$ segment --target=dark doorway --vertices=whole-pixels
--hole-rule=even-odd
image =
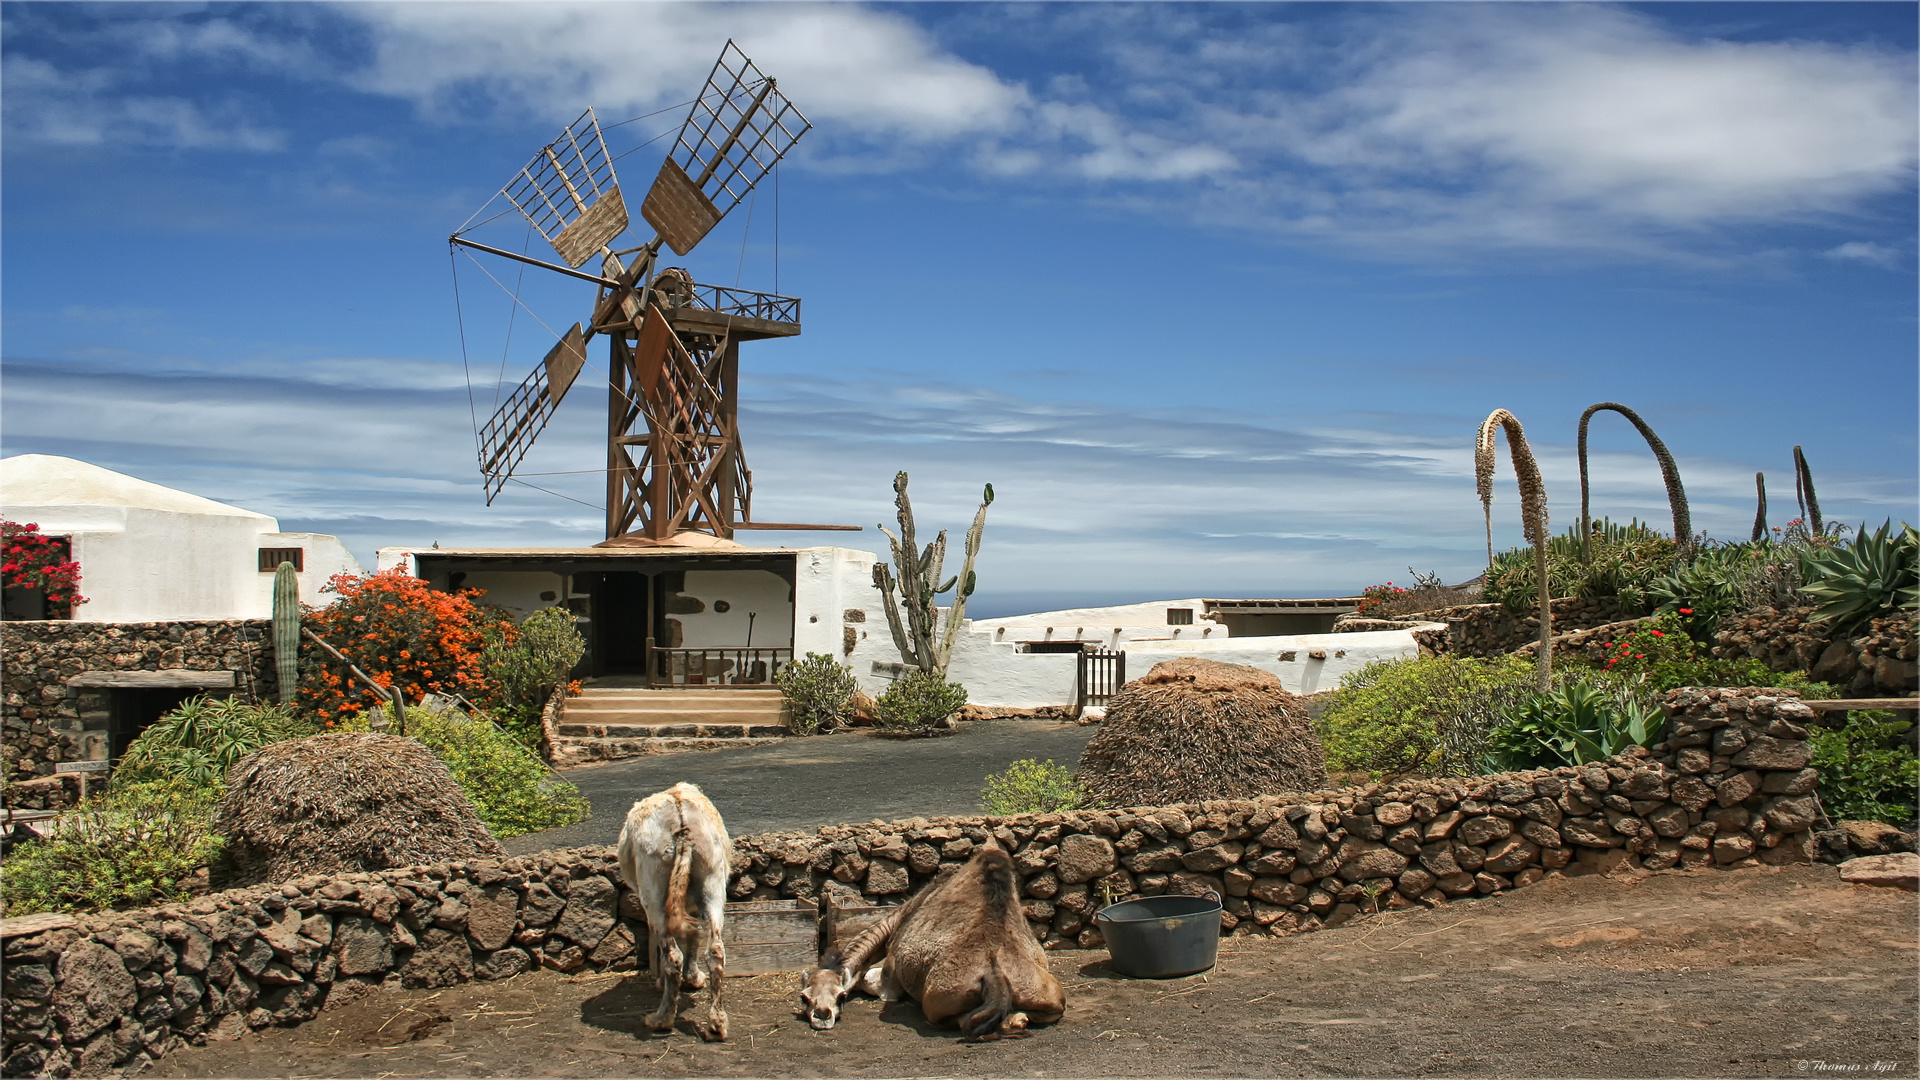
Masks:
[[[117,760],[125,754],[130,744],[139,734],[165,714],[194,696],[209,693],[206,689],[177,687],[143,688],[116,687],[110,690],[109,721],[110,758]],[[226,696],[229,691],[217,691],[219,696]]]
[[[643,676],[647,669],[646,647],[649,618],[648,576],[636,571],[608,571],[600,574],[591,588],[592,602],[591,650],[594,676],[621,675]]]

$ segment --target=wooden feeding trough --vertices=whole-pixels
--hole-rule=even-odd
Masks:
[[[726,904],[722,937],[726,951],[726,976],[743,976],[804,971],[815,965],[819,953],[820,913],[812,902],[802,899],[730,902]]]

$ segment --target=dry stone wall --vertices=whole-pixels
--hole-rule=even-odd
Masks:
[[[1224,898],[1223,934],[1289,934],[1338,925],[1375,911],[1429,905],[1526,886],[1551,874],[1770,864],[1808,860],[1816,809],[1806,723],[1813,713],[1789,691],[1687,688],[1669,694],[1669,739],[1659,747],[1597,765],[1460,779],[1428,780],[1188,805],[1016,816],[915,819],[735,839],[732,898],[831,898],[840,903],[890,903],[958,868],[990,837],[1015,854],[1030,929],[1051,948],[1101,946],[1091,915],[1107,903],[1133,896],[1216,891]],[[216,894],[183,905],[101,916],[5,924],[5,1075],[100,1073],[181,1044],[309,1018],[321,1008],[389,983],[420,988],[511,976],[537,965],[566,970],[632,968],[645,923],[618,879],[613,849],[600,847],[290,882]]]
[[[1907,695],[1920,686],[1920,651],[1916,650],[1915,617],[1910,613],[1895,613],[1873,620],[1853,634],[1835,638],[1831,623],[1813,622],[1814,606],[1771,608],[1725,620],[1722,630],[1715,635],[1714,655],[1729,658],[1750,657],[1764,661],[1773,671],[1806,670],[1812,678],[1837,684],[1847,697]]]
[[[1445,630],[1414,631],[1422,650],[1440,654],[1486,657],[1510,653],[1538,639],[1538,614],[1514,613],[1501,604],[1476,604],[1439,609],[1394,620],[1346,619],[1335,624],[1334,632],[1353,632],[1436,623],[1445,625]],[[1551,601],[1554,634],[1587,630],[1623,620],[1623,613],[1615,598],[1564,598]]]
[[[9,782],[52,774],[54,763],[83,758],[79,732],[105,725],[107,690],[72,687],[67,681],[86,672],[172,671],[234,671],[236,692],[269,699],[278,692],[267,620],[213,620],[207,621],[120,623],[41,621],[0,623],[0,669],[4,670],[4,689],[0,696],[0,722],[4,731],[4,759]]]

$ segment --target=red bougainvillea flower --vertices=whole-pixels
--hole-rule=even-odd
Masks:
[[[1680,608],[1677,609],[1680,614],[1689,615],[1694,613],[1692,608]]]

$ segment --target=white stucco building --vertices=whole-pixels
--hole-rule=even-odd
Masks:
[[[45,455],[21,455],[0,460],[0,514],[10,521],[36,523],[45,535],[65,538],[81,570],[80,593],[88,600],[71,614],[75,622],[126,622],[262,618],[271,616],[273,572],[283,559],[297,564],[301,601],[321,607],[330,600],[319,591],[334,573],[363,571],[337,538],[325,534],[281,532],[276,519],[69,458]],[[9,602],[29,606],[34,598],[13,596]]]
[[[700,533],[682,533],[673,545],[564,548],[384,548],[377,568],[403,567],[440,589],[483,588],[486,601],[521,615],[551,605],[569,607],[589,644],[583,675],[647,686],[764,686],[773,668],[809,653],[823,653],[851,666],[863,689],[876,696],[905,671],[873,576],[878,557],[866,551],[838,548],[753,548]],[[1289,690],[1307,694],[1337,686],[1341,676],[1370,662],[1418,655],[1411,632],[1234,634],[1234,625],[1330,628],[1335,613],[1352,609],[1354,598],[1304,601],[1177,600],[965,622],[952,653],[948,678],[967,686],[971,703],[985,707],[1032,708],[1072,704],[1080,653],[1088,649],[1126,652],[1127,674],[1135,678],[1163,660],[1194,656],[1257,667],[1277,674]]]

